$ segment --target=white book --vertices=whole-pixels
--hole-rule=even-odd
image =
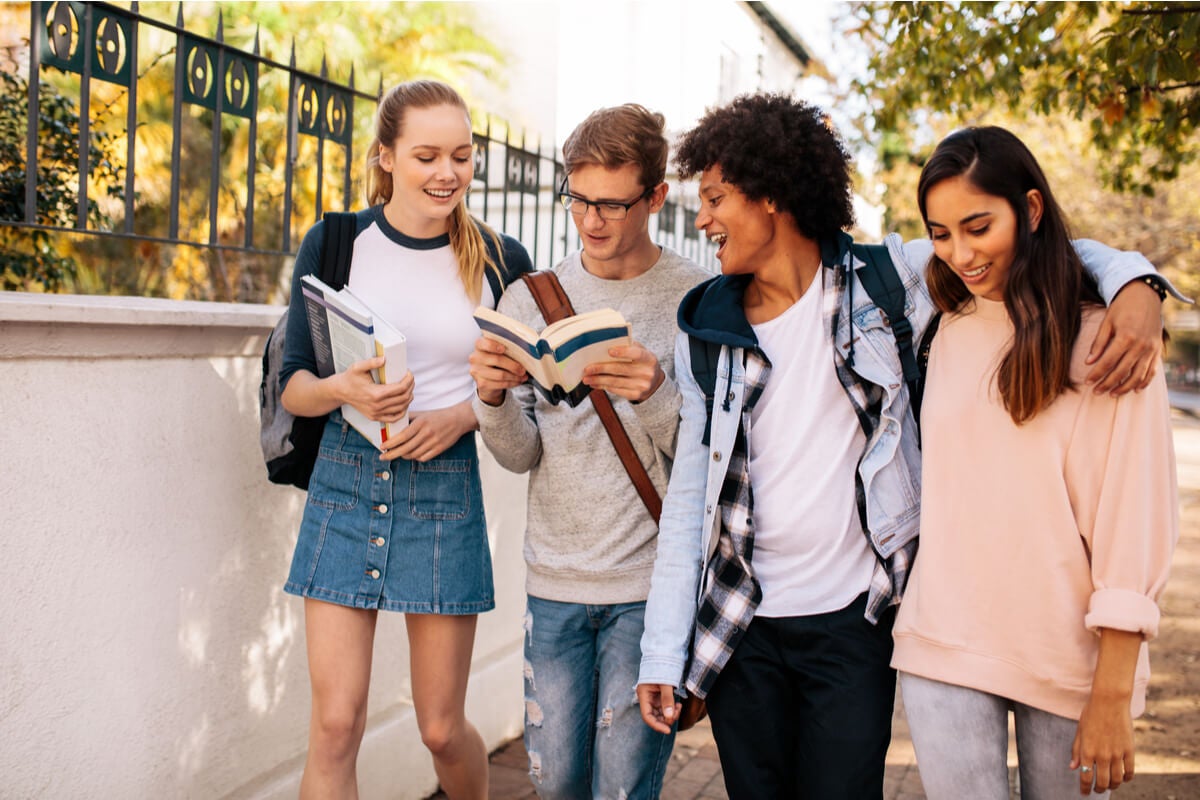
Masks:
[[[336,291],[315,276],[307,275],[302,278],[302,287],[319,377],[323,378],[346,370],[354,363],[380,355],[385,357],[385,366],[371,372],[377,383],[398,382],[407,372],[406,340],[404,335],[380,316],[371,311],[370,307],[347,288]],[[372,420],[349,404],[343,404],[341,410],[345,419],[369,441],[382,451],[384,442],[408,425],[407,416],[398,422],[384,423]]]

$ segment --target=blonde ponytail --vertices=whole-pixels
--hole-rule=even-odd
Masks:
[[[393,175],[380,167],[380,148],[395,142],[401,135],[405,112],[410,108],[426,108],[448,105],[460,108],[470,117],[465,101],[452,87],[434,80],[415,80],[394,86],[382,99],[376,114],[376,132],[366,155],[364,188],[366,202],[370,206],[388,203],[393,195]],[[480,301],[485,270],[490,269],[499,277],[503,276],[503,250],[499,235],[482,221],[475,218],[466,210],[465,197],[453,210],[447,222],[451,246],[459,265],[459,275],[468,296],[475,304]],[[496,257],[490,255],[484,239],[485,232],[493,243]]]

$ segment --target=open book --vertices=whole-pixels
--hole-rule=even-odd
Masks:
[[[574,315],[547,326],[540,334],[525,324],[481,305],[474,313],[476,321],[485,337],[501,342],[506,348],[506,354],[522,365],[530,377],[535,388],[553,405],[565,400],[573,408],[589,394],[590,388],[581,382],[583,369],[592,363],[616,360],[608,354],[609,347],[631,344],[630,327],[620,313],[612,309],[601,309]]]
[[[302,288],[316,360],[318,376],[323,378],[345,370],[355,362],[381,355],[386,357],[385,366],[371,372],[377,383],[398,382],[407,372],[406,341],[402,333],[376,314],[347,288],[336,291],[315,276],[307,275],[302,278]],[[384,441],[400,431],[408,424],[407,418],[393,423],[374,422],[348,403],[340,408],[345,419],[369,441],[382,451]]]

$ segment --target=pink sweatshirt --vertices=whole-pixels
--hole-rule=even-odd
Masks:
[[[1104,311],[1087,308],[1073,354],[1071,373],[1080,390],[1067,392],[1026,424],[1015,425],[995,390],[995,370],[1010,341],[1012,327],[1003,304],[978,298],[969,314],[945,316],[934,339],[922,412],[923,499],[918,556],[895,625],[894,668],[924,677],[977,689],[1077,720],[1090,694],[1101,627],[1142,632],[1147,641],[1156,635],[1159,619],[1158,598],[1164,587],[1178,530],[1177,484],[1166,387],[1161,368],[1148,389],[1117,398],[1097,395],[1082,383],[1089,368],[1083,363]],[[1149,670],[1146,644],[1141,645],[1131,712],[1142,713]]]

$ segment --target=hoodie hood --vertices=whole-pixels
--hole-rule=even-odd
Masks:
[[[731,347],[757,348],[757,338],[743,311],[743,295],[753,276],[745,275],[726,276],[719,275],[696,286],[685,295],[678,311],[677,320],[680,330],[697,339]],[[841,231],[836,236],[819,242],[823,265],[829,266],[843,264],[853,238]]]
[[[835,237],[819,241],[820,251],[823,265],[830,266],[839,265],[847,263],[846,258],[853,241],[852,237],[844,232],[839,232]]]
[[[744,275],[729,276],[719,275],[692,288],[685,296],[679,307],[677,320],[680,330],[697,339],[731,347],[753,348],[757,346],[757,339],[745,316],[742,303],[745,290],[752,276]]]

